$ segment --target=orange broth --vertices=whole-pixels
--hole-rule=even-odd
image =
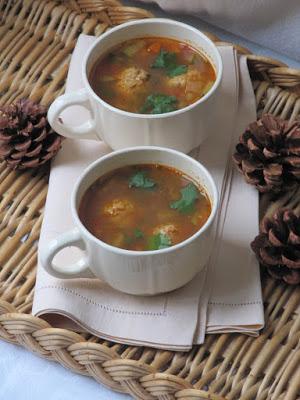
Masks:
[[[157,250],[171,246],[183,241],[198,231],[206,222],[211,212],[211,203],[204,189],[196,184],[187,176],[175,169],[166,166],[154,164],[146,164],[122,167],[102,176],[91,185],[84,194],[79,207],[79,217],[87,229],[97,238],[113,246],[125,249],[138,251]]]
[[[187,106],[195,102],[207,93],[215,81],[216,77],[215,71],[211,63],[202,53],[186,43],[163,37],[147,37],[128,40],[113,48],[96,62],[91,71],[89,79],[92,88],[98,96],[111,105],[117,108],[134,113],[157,114],[173,111]]]

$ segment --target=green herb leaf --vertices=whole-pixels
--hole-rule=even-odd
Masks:
[[[134,187],[139,188],[146,188],[144,189],[152,188],[155,186],[155,182],[145,176],[145,172],[141,171],[139,171],[129,179],[129,186],[130,188]]]
[[[192,183],[190,183],[182,189],[180,191],[181,195],[180,199],[169,204],[172,209],[176,209],[180,212],[186,214],[194,211],[195,201],[198,199],[199,195],[199,191],[196,186]]]
[[[176,53],[172,52],[169,52],[163,49],[161,49],[160,52],[154,61],[154,63],[150,66],[153,68],[167,68],[171,65],[177,64],[176,63]]]
[[[169,52],[163,49],[162,48],[159,54],[156,58],[154,62],[151,66],[153,68],[160,68],[165,69],[168,76],[172,77],[183,74],[187,72],[187,65],[181,65],[177,64],[177,57],[176,53],[172,52]]]
[[[167,75],[170,77],[173,77],[186,73],[188,68],[186,65],[179,65],[167,71]]]
[[[162,94],[152,94],[147,97],[145,102],[140,112],[143,113],[159,114],[164,113],[170,112],[176,110],[177,102],[177,98],[174,96],[170,96]]]
[[[108,55],[108,59],[109,63],[114,64],[124,64],[124,62],[126,59],[125,55],[121,54],[109,53]]]
[[[131,245],[133,241],[133,237],[132,237],[126,233],[124,235],[124,240],[126,244],[127,245]]]
[[[171,246],[171,240],[169,236],[165,234],[159,233],[155,235],[149,237],[148,249],[151,250],[158,250],[166,248]]]
[[[138,238],[142,238],[144,237],[144,233],[138,228],[137,227],[134,231],[134,234],[135,238],[140,239]]]
[[[143,40],[139,40],[135,42],[134,42],[123,49],[122,52],[128,57],[132,57],[140,50],[145,46],[145,41]]]

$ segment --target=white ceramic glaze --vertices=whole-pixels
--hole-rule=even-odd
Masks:
[[[51,105],[48,112],[48,118],[51,125],[57,132],[64,136],[76,139],[94,139],[103,140],[114,150],[133,146],[152,145],[172,148],[186,153],[200,144],[211,131],[216,101],[222,74],[222,60],[216,47],[210,39],[194,27],[175,21],[167,19],[155,19],[155,18],[129,22],[112,29],[98,38],[88,52],[82,66],[82,73],[84,88],[77,92],[69,93],[58,97]],[[187,42],[205,54],[212,63],[216,71],[216,81],[208,93],[196,102],[185,108],[164,114],[150,115],[131,113],[116,108],[110,105],[97,96],[90,86],[88,79],[91,68],[98,59],[111,48],[123,41],[138,37],[146,36],[155,36],[168,37]],[[82,105],[90,111],[91,118],[80,126],[74,127],[63,124],[59,121],[59,117],[63,110],[72,105]]]
[[[97,277],[103,280],[116,289],[130,294],[149,295],[170,291],[186,284],[201,270],[207,261],[210,251],[212,239],[211,227],[216,214],[218,199],[216,186],[210,174],[199,162],[184,154],[174,150],[156,147],[135,147],[137,148],[124,149],[110,154],[92,163],[84,172],[78,180],[74,188],[71,201],[71,209],[76,228],[59,236],[46,247],[41,250],[41,261],[44,268],[51,274],[59,278],[92,277]],[[117,168],[128,165],[146,163],[156,163],[176,168],[204,187],[212,203],[212,211],[207,221],[201,229],[192,236],[179,244],[165,249],[154,251],[136,251],[126,250],[114,247],[96,238],[84,227],[78,216],[78,209],[82,196],[91,184],[99,177]],[[76,246],[85,251],[84,255],[76,264],[60,267],[53,263],[53,259],[60,250],[68,246]]]

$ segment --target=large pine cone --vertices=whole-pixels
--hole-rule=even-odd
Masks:
[[[249,183],[256,186],[260,192],[267,192],[271,191],[278,193],[300,180],[300,122],[296,121],[291,124],[284,120],[266,114],[261,119],[250,124],[240,138],[239,143],[237,144],[233,159],[240,172],[244,174],[245,180]]]
[[[272,218],[264,218],[261,224],[261,232],[254,240],[251,244],[251,246],[262,266],[266,267],[270,275],[278,279],[282,279],[289,284],[300,284],[300,217],[290,210],[278,210]]]
[[[25,168],[36,167],[43,164],[54,156],[61,147],[62,137],[52,130],[47,120],[47,111],[45,107],[28,99],[22,99],[13,104],[0,107],[0,158],[4,159],[9,167],[23,169]]]

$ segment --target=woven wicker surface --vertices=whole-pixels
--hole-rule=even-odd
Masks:
[[[208,336],[203,346],[195,346],[189,353],[177,353],[123,345],[101,340],[91,335],[80,335],[69,330],[52,328],[47,322],[30,314],[34,290],[37,258],[37,246],[47,190],[48,171],[46,167],[34,172],[13,172],[0,163],[0,338],[19,344],[44,357],[57,361],[66,367],[78,373],[91,376],[114,390],[129,393],[136,399],[159,399],[163,400],[184,399],[196,400],[205,399],[219,400],[224,399],[263,399],[289,400],[300,399],[300,313],[298,309],[300,301],[300,288],[284,286],[267,277],[263,278],[263,292],[265,304],[266,326],[261,335],[255,339],[243,335],[229,334]],[[117,0],[86,0],[58,2],[34,0],[0,0],[0,105],[24,96],[28,96],[47,105],[57,96],[63,92],[70,57],[79,33],[99,35],[108,27],[131,19],[152,16],[147,11],[124,6]],[[293,119],[300,115],[300,71],[292,69],[275,60],[250,54],[247,49],[237,47],[240,52],[247,54],[256,95],[258,113],[270,112],[288,119]],[[263,198],[262,203],[268,207],[268,198]],[[210,35],[213,40],[221,44],[217,37]]]

